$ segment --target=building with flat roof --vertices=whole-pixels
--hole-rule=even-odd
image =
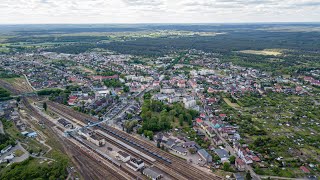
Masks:
[[[148,177],[148,178],[153,180],[157,180],[161,179],[163,175],[162,174],[161,169],[160,171],[157,167],[153,166],[153,167],[146,168],[143,170],[143,174]]]
[[[73,126],[70,122],[65,119],[62,118],[57,121],[64,127],[67,128],[72,128]]]
[[[1,150],[1,154],[3,154],[11,150],[12,146],[10,145]]]
[[[130,161],[129,161],[125,164],[131,169],[135,171],[137,171],[143,168],[144,167],[144,163],[141,159],[131,158]]]
[[[119,157],[121,161],[126,162],[130,160],[130,155],[122,151],[118,151],[118,157]]]
[[[31,132],[27,134],[27,137],[32,138],[37,137],[37,133],[35,132]]]

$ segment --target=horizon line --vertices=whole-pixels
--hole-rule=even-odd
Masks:
[[[132,23],[128,23],[130,22],[124,23],[107,23],[109,22],[101,23],[0,23],[0,25],[131,25],[156,24],[165,25],[184,24],[188,24],[193,25],[193,24],[197,25],[202,24],[316,24],[320,23],[320,21],[309,21],[311,22],[305,21],[284,21],[282,22],[200,22],[196,23],[188,22],[182,22],[166,23],[150,22]]]

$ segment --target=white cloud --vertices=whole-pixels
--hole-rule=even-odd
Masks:
[[[320,21],[320,1],[316,0],[288,0],[284,1],[274,0],[0,0],[0,23],[4,24],[27,23],[189,23],[204,23],[227,22],[296,22],[300,21],[305,22]]]

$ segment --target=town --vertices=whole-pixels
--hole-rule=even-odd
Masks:
[[[14,135],[16,140],[9,138],[5,146],[1,147],[1,163],[21,162],[29,157],[39,158],[49,164],[56,160],[43,157],[52,148],[44,142],[51,138],[41,131],[49,129],[71,147],[79,147],[69,152],[79,154],[88,153],[85,158],[99,161],[95,166],[107,166],[109,172],[122,170],[124,179],[138,178],[143,179],[258,179],[284,177],[319,178],[319,136],[320,124],[319,104],[320,70],[312,70],[294,75],[279,75],[253,68],[236,65],[221,58],[221,54],[204,52],[200,50],[191,49],[178,53],[173,53],[160,57],[148,58],[111,52],[89,52],[77,54],[46,52],[23,53],[0,56],[0,71],[13,76],[0,79],[1,87],[10,91],[12,97],[18,97],[1,102],[0,114],[3,118],[0,130],[7,128],[12,129],[12,124],[16,127]],[[69,165],[68,170],[75,178],[79,175]],[[107,167],[96,167],[102,170]],[[84,164],[79,167],[88,167]]]

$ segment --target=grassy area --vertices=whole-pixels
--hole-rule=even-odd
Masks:
[[[53,161],[43,162],[44,161],[38,159],[30,158],[20,163],[15,163],[0,170],[0,179],[64,179],[67,177],[67,173],[66,168],[68,164],[66,159],[62,157],[60,157],[59,161],[51,162]]]
[[[234,108],[239,108],[240,107],[237,103],[233,103],[227,98],[223,98],[224,101],[230,106]]]
[[[19,149],[14,152],[14,153],[16,157],[19,157],[23,155],[25,153],[21,150]]]
[[[259,55],[272,56],[277,56],[282,55],[282,50],[278,49],[266,49],[262,50],[243,50],[238,52],[249,54]]]
[[[20,90],[24,92],[32,92],[33,90],[29,85],[24,77],[16,77],[14,78],[3,78],[3,80],[9,83],[16,89]]]

